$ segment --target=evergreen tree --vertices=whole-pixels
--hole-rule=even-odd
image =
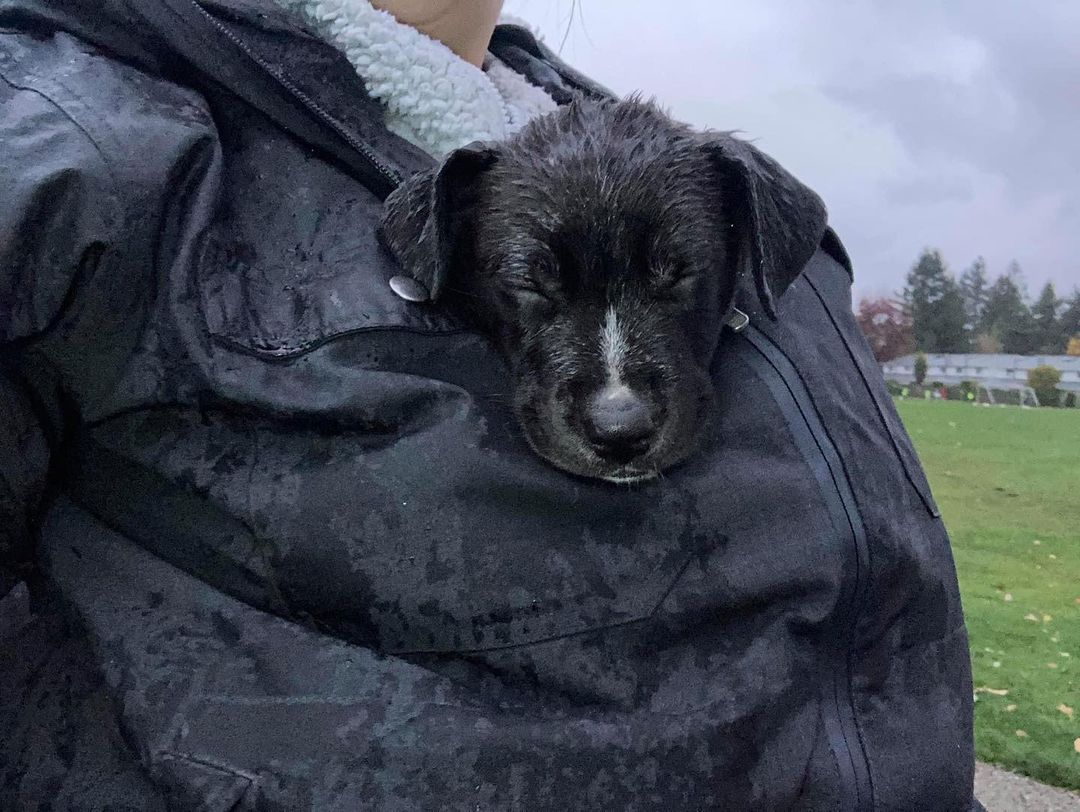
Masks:
[[[922,254],[907,276],[907,283],[903,293],[905,308],[912,324],[914,342],[916,349],[925,352],[943,352],[947,353],[966,352],[969,346],[965,325],[964,299],[956,282],[948,272],[939,251],[927,249]]]
[[[1022,269],[1018,261],[1014,259],[1012,259],[1006,269],[1006,275],[1013,280],[1018,289],[1023,300],[1027,302],[1028,296],[1026,281]]]
[[[1025,301],[1022,275],[1018,266],[1014,261],[1005,275],[1000,276],[990,288],[983,320],[985,329],[1001,341],[1002,351],[1007,353],[1028,354],[1036,351],[1038,339],[1032,314]]]
[[[1043,288],[1031,311],[1036,337],[1037,351],[1041,353],[1054,354],[1060,354],[1066,337],[1063,332],[1062,325],[1058,319],[1058,312],[1061,302],[1057,297],[1052,283],[1048,282]]]
[[[937,351],[947,353],[964,353],[970,350],[969,334],[965,327],[965,311],[963,297],[958,286],[951,276],[948,276],[946,286],[937,309]]]
[[[1065,352],[1064,348],[1071,337],[1080,336],[1080,287],[1073,291],[1071,296],[1065,303],[1059,321],[1061,334],[1065,340],[1062,348],[1057,352]]]
[[[965,325],[970,334],[975,334],[981,332],[982,322],[987,302],[989,282],[986,272],[986,264],[984,258],[980,256],[961,274],[959,281],[960,291],[964,301],[965,317]]]
[[[999,336],[1013,323],[1022,318],[1022,312],[1026,309],[1019,289],[1013,280],[1008,275],[1002,275],[997,278],[990,287],[985,308],[983,322],[984,326],[989,333]]]

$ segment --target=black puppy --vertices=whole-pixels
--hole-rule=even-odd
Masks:
[[[713,394],[708,369],[741,277],[754,284],[764,312],[774,317],[774,302],[811,257],[825,230],[825,210],[819,198],[754,147],[725,133],[701,134],[671,120],[652,104],[633,101],[576,102],[535,121],[506,143],[470,145],[449,155],[438,168],[413,177],[387,199],[381,228],[383,239],[423,297],[450,299],[497,342],[514,372],[514,409],[530,445],[541,457],[572,473],[621,483],[649,478],[692,454],[704,430]]]

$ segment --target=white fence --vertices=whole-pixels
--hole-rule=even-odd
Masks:
[[[1021,389],[1027,387],[1027,374],[1030,369],[1044,364],[1056,368],[1063,375],[1057,389],[1080,393],[1080,357],[1060,355],[1054,356],[1026,356],[995,354],[927,354],[928,367],[925,379],[926,383],[939,382],[947,385],[960,383],[966,380],[1000,390]],[[883,364],[882,369],[885,379],[907,384],[914,381],[914,355],[909,355]]]

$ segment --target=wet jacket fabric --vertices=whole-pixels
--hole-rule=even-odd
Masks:
[[[629,490],[561,474],[530,453],[507,406],[508,373],[486,340],[446,311],[397,299],[386,282],[398,270],[373,233],[383,196],[431,159],[389,132],[345,59],[262,0],[162,0],[155,2],[0,1],[0,552],[0,807],[71,809],[655,809],[970,810],[972,801],[971,688],[966,638],[949,543],[923,473],[850,312],[851,266],[831,231],[769,320],[743,295],[751,327],[724,335],[712,365],[718,396],[714,425],[701,453],[657,482]],[[521,28],[500,27],[491,49],[557,100],[607,92],[564,65]]]

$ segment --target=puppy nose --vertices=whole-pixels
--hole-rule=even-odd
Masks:
[[[590,398],[585,411],[585,432],[597,453],[606,459],[621,463],[627,462],[646,451],[655,431],[655,425],[648,405],[630,389],[624,385],[619,387],[602,389]]]

